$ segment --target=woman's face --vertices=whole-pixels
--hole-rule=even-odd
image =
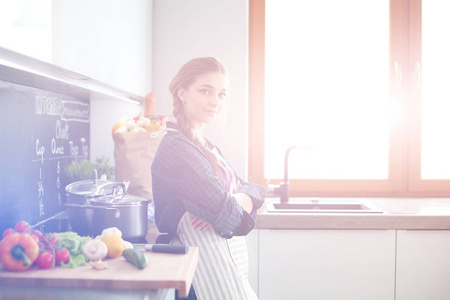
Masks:
[[[181,88],[178,91],[178,95],[184,106],[185,114],[193,128],[201,128],[206,123],[212,123],[217,118],[223,107],[226,98],[229,81],[227,76],[219,72],[213,72],[200,75],[187,89]]]

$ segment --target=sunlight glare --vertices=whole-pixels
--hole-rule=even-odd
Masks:
[[[389,119],[388,66],[389,2],[349,0],[341,1],[292,1],[266,0],[266,65],[265,150],[265,178],[282,178],[285,151],[290,145],[309,146],[309,150],[303,149],[292,151],[289,168],[290,178],[335,179],[386,179],[388,174],[388,133]]]

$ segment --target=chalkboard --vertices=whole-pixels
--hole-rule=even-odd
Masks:
[[[54,215],[65,210],[64,205],[66,201],[65,187],[68,183],[63,171],[64,167],[72,160],[89,159],[90,131],[90,103],[88,97],[82,99],[76,96],[51,91],[0,80],[0,177],[1,181],[0,192],[0,230],[13,226],[19,220],[24,220],[33,225]],[[58,231],[58,228],[38,228],[44,231]]]

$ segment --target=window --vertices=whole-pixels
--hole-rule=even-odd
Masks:
[[[250,5],[250,116],[249,176],[252,180],[261,184],[282,182],[283,178],[285,153],[290,146],[297,146],[289,154],[289,179],[291,195],[410,196],[443,196],[450,191],[450,138],[445,138],[450,127],[450,93],[448,89],[450,61],[447,54],[450,49],[450,40],[445,38],[450,21],[444,16],[450,12],[450,5],[444,0],[424,1],[423,8],[420,0],[383,0],[377,1],[345,0],[340,1],[326,0],[321,1],[251,0]]]
[[[423,78],[421,82],[422,96],[422,156],[421,167],[423,179],[450,179],[450,139],[445,138],[446,133],[450,126],[450,120],[449,116],[450,108],[450,91],[448,88],[450,81],[450,59],[448,55],[450,52],[450,39],[444,38],[438,33],[443,28],[450,29],[450,19],[446,16],[450,10],[450,3],[447,1],[428,0],[423,3],[422,17],[423,21],[422,31],[423,35],[422,60],[423,69],[421,73]],[[439,78],[433,75],[433,74],[440,74]],[[444,9],[436,10],[439,6]]]

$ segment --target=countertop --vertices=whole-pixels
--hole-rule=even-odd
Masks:
[[[101,294],[109,300],[107,292],[130,296],[134,295],[142,297],[141,293],[159,290],[174,289],[178,290],[181,297],[185,297],[188,295],[198,261],[198,248],[190,247],[187,254],[170,254],[145,252],[149,262],[148,267],[140,270],[128,262],[122,257],[104,260],[108,263],[108,268],[103,270],[95,270],[89,265],[72,268],[63,268],[59,267],[43,270],[34,266],[30,269],[22,272],[11,272],[0,268],[0,296],[5,292],[4,288],[9,287],[8,295],[16,294],[27,290],[38,289],[46,295],[59,291],[71,294],[80,290],[86,295],[96,295],[96,300]],[[55,299],[51,298],[40,298],[45,299]],[[148,297],[144,299],[154,299]]]
[[[428,230],[450,230],[450,198],[344,198],[353,201],[360,201],[375,207],[383,213],[286,213],[268,212],[265,205],[258,211],[256,226],[257,229],[373,229]],[[341,201],[343,198],[313,198],[319,201]],[[280,202],[275,198],[268,198],[265,202]],[[307,201],[312,198],[295,198]]]

